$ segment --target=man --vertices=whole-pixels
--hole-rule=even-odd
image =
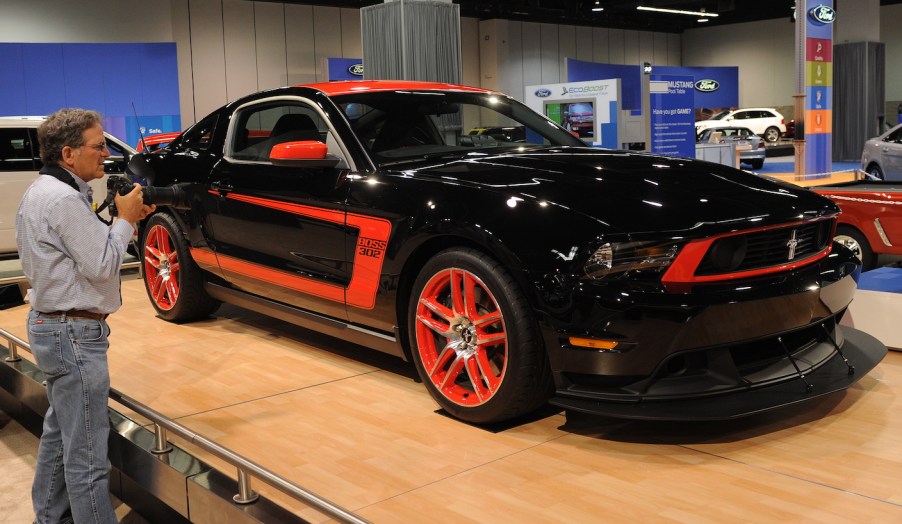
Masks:
[[[65,108],[48,117],[37,130],[44,169],[25,194],[17,210],[16,239],[23,270],[32,287],[29,293],[28,338],[37,364],[46,377],[49,408],[45,416],[32,492],[37,523],[116,523],[109,492],[109,464],[107,446],[109,429],[108,410],[109,375],[107,358],[109,328],[105,318],[120,307],[120,268],[135,225],[156,208],[144,205],[138,184],[129,194],[114,198],[118,216],[109,225],[98,218],[92,209],[89,182],[104,176],[104,161],[109,155],[98,112]]]

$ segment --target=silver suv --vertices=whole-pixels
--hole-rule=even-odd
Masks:
[[[728,127],[742,127],[750,129],[757,135],[762,137],[768,142],[777,142],[786,131],[784,116],[772,108],[742,108],[744,109],[726,110],[714,115],[708,120],[695,121],[696,135],[708,129]]]
[[[17,250],[15,239],[15,215],[20,201],[25,191],[37,176],[42,164],[40,158],[36,130],[44,117],[0,117],[0,256],[15,254]],[[105,162],[105,170],[107,174],[122,174],[129,159],[135,154],[135,150],[110,134],[105,133],[107,145],[111,155]],[[106,176],[90,183],[94,191],[94,202],[102,202],[107,193]]]

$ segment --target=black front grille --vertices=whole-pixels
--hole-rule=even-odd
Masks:
[[[799,261],[823,251],[828,245],[832,228],[832,220],[822,220],[813,222],[723,237],[713,242],[694,274],[700,276],[715,275],[761,269]]]

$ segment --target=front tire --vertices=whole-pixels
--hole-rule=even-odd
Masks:
[[[884,175],[880,167],[876,164],[871,164],[867,170],[867,174],[872,178],[878,180],[884,180]]]
[[[473,423],[491,423],[503,421],[535,410],[547,401],[553,390],[548,362],[531,307],[511,275],[494,259],[474,249],[457,248],[440,252],[426,263],[414,283],[408,310],[408,331],[413,359],[419,374],[429,392],[442,408],[454,417]]]
[[[159,316],[165,320],[175,322],[185,322],[207,317],[219,308],[221,303],[210,297],[204,289],[201,271],[191,257],[186,240],[176,220],[167,213],[157,213],[150,218],[143,230],[141,242],[143,258],[143,278],[148,295]]]
[[[862,271],[867,271],[874,268],[876,262],[876,258],[865,236],[857,229],[853,227],[845,225],[838,225],[834,240],[851,250],[862,263]]]

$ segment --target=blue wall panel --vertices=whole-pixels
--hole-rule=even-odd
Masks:
[[[152,132],[180,131],[180,116],[176,43],[161,43],[95,44],[54,44],[0,43],[0,69],[5,73],[0,81],[0,115],[45,115],[65,107],[79,107],[96,110],[103,114],[105,129],[132,145],[138,143],[139,131],[135,121],[135,111],[139,122]],[[143,123],[146,119],[152,126]]]
[[[164,44],[147,43],[141,45],[139,59],[142,66],[140,71],[143,103],[155,111],[150,114],[161,115],[178,115],[180,112],[178,92],[178,79],[177,62],[175,58],[175,44]]]
[[[41,112],[32,114],[48,114],[62,107],[80,107],[105,112],[104,95],[105,84],[104,79],[105,71],[108,66],[99,59],[95,49],[85,44],[58,44],[63,58],[62,76],[57,80],[64,85],[65,106],[58,104],[54,107],[49,107]],[[77,100],[77,105],[71,102]]]
[[[0,78],[0,115],[16,115],[23,116],[26,106],[24,68],[21,46],[16,45],[0,44],[0,71],[4,71]]]
[[[63,74],[64,59],[61,44],[23,44],[22,53],[24,68],[24,81],[26,106],[14,114],[23,115],[44,115],[66,106],[65,78]]]

